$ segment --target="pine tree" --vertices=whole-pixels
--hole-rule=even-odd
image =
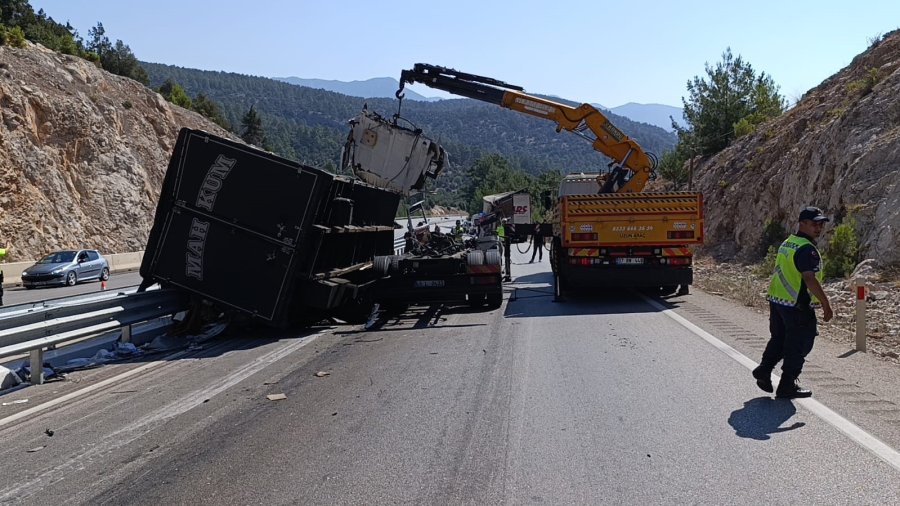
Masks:
[[[249,144],[267,149],[268,141],[266,137],[261,118],[252,105],[249,110],[244,116],[241,122],[242,128],[241,138]]]
[[[230,130],[231,128],[222,111],[219,105],[203,93],[199,93],[193,101],[193,109],[200,114],[208,118],[223,128]]]
[[[750,64],[744,61],[741,56],[734,57],[728,47],[717,66],[704,65],[709,80],[696,77],[687,83],[689,98],[682,98],[688,129],[675,125],[679,138],[688,133],[698,154],[712,154],[726,148],[737,132],[746,133],[760,123],[783,112],[785,103],[771,77],[763,73],[757,75]]]

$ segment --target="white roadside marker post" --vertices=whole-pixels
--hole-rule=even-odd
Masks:
[[[856,350],[862,352],[866,352],[866,285],[864,279],[856,279]]]

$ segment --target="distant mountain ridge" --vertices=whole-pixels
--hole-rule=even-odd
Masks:
[[[295,85],[325,90],[361,98],[394,98],[396,92],[399,88],[399,80],[387,77],[373,78],[361,81],[353,81],[347,82],[335,80],[313,79],[306,79],[292,76],[292,77],[276,77],[272,79]],[[426,97],[408,89],[403,91],[406,99],[428,102],[442,100],[436,97]]]
[[[394,98],[396,92],[399,87],[399,81],[393,78],[386,77],[374,78],[361,81],[352,81],[348,82],[336,80],[310,79],[295,77],[273,77],[274,80],[284,82],[295,85],[335,92],[350,96],[364,98]],[[657,126],[669,132],[673,131],[670,118],[671,115],[680,125],[685,126],[681,108],[662,104],[642,104],[631,102],[620,106],[611,108],[595,103],[591,105],[641,123]],[[437,97],[427,97],[405,88],[404,93],[405,98],[412,100],[430,102],[443,100]],[[545,95],[555,100],[562,99],[560,97]]]
[[[607,109],[615,114],[626,117],[634,121],[645,123],[657,126],[671,132],[674,131],[670,117],[676,121],[679,126],[686,126],[683,116],[683,108],[660,104],[642,104],[630,102],[623,105]]]

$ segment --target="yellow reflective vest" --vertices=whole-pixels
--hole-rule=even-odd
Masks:
[[[777,304],[793,307],[797,305],[799,293],[803,282],[802,274],[796,267],[794,260],[795,253],[803,246],[809,244],[818,250],[812,242],[805,238],[791,234],[781,245],[778,250],[775,269],[769,285],[767,299]],[[821,302],[810,292],[810,304],[817,307]],[[820,284],[823,279],[823,273],[821,268],[815,275]]]

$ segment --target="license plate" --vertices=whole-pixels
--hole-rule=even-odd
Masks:
[[[644,263],[644,258],[617,258],[615,262],[619,265],[639,265]]]
[[[438,288],[446,286],[444,280],[416,280],[414,283],[414,287],[419,288]]]

